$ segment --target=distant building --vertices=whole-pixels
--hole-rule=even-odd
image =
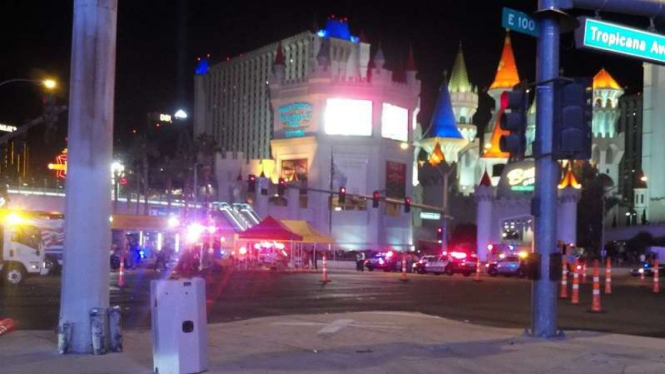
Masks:
[[[253,143],[239,142],[244,147],[232,148],[234,142],[226,143],[225,136],[238,136],[221,132],[220,126],[235,126],[221,118],[208,116],[211,112],[205,111],[206,121],[197,120],[199,132],[211,130],[220,139],[223,151],[216,160],[216,174],[220,187],[220,200],[232,202],[251,202],[260,216],[306,221],[318,230],[333,235],[339,249],[387,250],[413,250],[412,213],[405,212],[402,204],[382,202],[378,208],[372,207],[372,201],[359,196],[370,196],[377,190],[384,196],[401,202],[413,196],[413,167],[414,151],[412,144],[419,106],[420,81],[416,79],[416,69],[412,53],[406,58],[405,82],[393,80],[393,72],[384,68],[385,60],[382,50],[378,47],[369,67],[370,45],[350,34],[346,21],[330,18],[325,29],[315,33],[304,33],[295,38],[272,44],[273,51],[263,48],[245,55],[237,63],[238,68],[256,56],[272,56],[271,65],[265,75],[260,75],[266,91],[255,101],[264,106],[250,107],[237,112],[248,118],[261,118],[257,121],[248,120],[237,126],[247,139],[254,139],[260,131],[268,140],[264,148],[253,148]],[[308,61],[304,69],[294,68],[299,62],[285,47],[294,43],[298,46],[303,45],[302,54]],[[325,191],[336,191],[345,186],[347,193],[345,202]],[[247,180],[250,174],[256,176],[256,191],[249,192]],[[279,178],[288,185],[283,196],[277,196]],[[206,75],[196,77],[203,86],[208,76],[216,74],[214,66]],[[221,72],[234,66],[232,61],[218,65]],[[212,111],[235,107],[219,103]],[[263,116],[269,119],[269,126],[264,128]],[[211,97],[225,97],[223,92]],[[199,86],[202,91],[209,89]]]
[[[194,136],[204,133],[213,135],[223,152],[242,152],[247,159],[271,159],[270,146],[272,135],[273,114],[270,107],[270,91],[268,85],[279,44],[283,53],[281,57],[284,61],[284,79],[289,82],[305,81],[316,67],[321,40],[330,38],[330,71],[337,75],[366,77],[366,68],[369,61],[369,44],[361,43],[346,30],[332,26],[318,32],[305,31],[209,67],[207,59],[202,59],[195,76]]]
[[[633,94],[635,95],[624,96],[619,99],[619,104],[620,116],[617,125],[618,130],[624,134],[625,142],[625,152],[620,164],[619,192],[624,198],[624,200],[629,202],[633,201],[634,197],[633,189],[635,188],[637,176],[642,169],[642,120],[643,116],[642,99],[642,94]]]

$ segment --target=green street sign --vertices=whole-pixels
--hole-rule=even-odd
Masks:
[[[665,63],[665,36],[628,27],[621,25],[589,18],[581,17],[580,22],[581,26],[576,30],[576,40],[577,48],[585,49],[600,50],[632,57],[662,64]]]
[[[507,29],[537,37],[539,36],[539,22],[535,19],[523,12],[504,7],[502,13],[502,26]]]

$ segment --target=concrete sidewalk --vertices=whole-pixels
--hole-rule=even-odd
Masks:
[[[270,317],[230,323],[209,325],[209,373],[495,373],[620,374],[665,374],[665,340],[659,339],[585,332],[567,332],[566,338],[548,341],[523,337],[522,331],[478,326],[420,314],[392,312],[356,313]],[[100,356],[61,355],[55,354],[56,340],[54,333],[42,331],[19,331],[0,337],[0,373],[23,374],[95,374],[102,373],[135,374],[152,373],[151,331],[129,331],[125,333],[125,353]]]

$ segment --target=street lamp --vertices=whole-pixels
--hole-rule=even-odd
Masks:
[[[41,85],[45,88],[50,91],[56,88],[57,86],[57,81],[53,79],[35,80],[30,79],[16,78],[17,79],[12,79],[1,82],[0,81],[0,86],[1,86],[12,83],[18,82],[22,82],[33,83]]]
[[[443,179],[443,196],[442,203],[443,207],[442,222],[442,231],[441,246],[443,251],[447,251],[447,230],[448,208],[448,183],[449,177],[456,165],[455,163],[448,164],[442,151],[439,143],[437,142],[428,160],[428,161],[441,175]],[[443,164],[447,170],[443,173],[437,166]]]

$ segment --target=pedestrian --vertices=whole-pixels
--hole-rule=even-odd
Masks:
[[[359,250],[355,255],[356,259],[356,271],[361,271],[361,254]]]
[[[363,272],[364,272],[364,265],[366,257],[365,252],[363,251],[360,252],[361,257],[360,264],[360,271]]]

